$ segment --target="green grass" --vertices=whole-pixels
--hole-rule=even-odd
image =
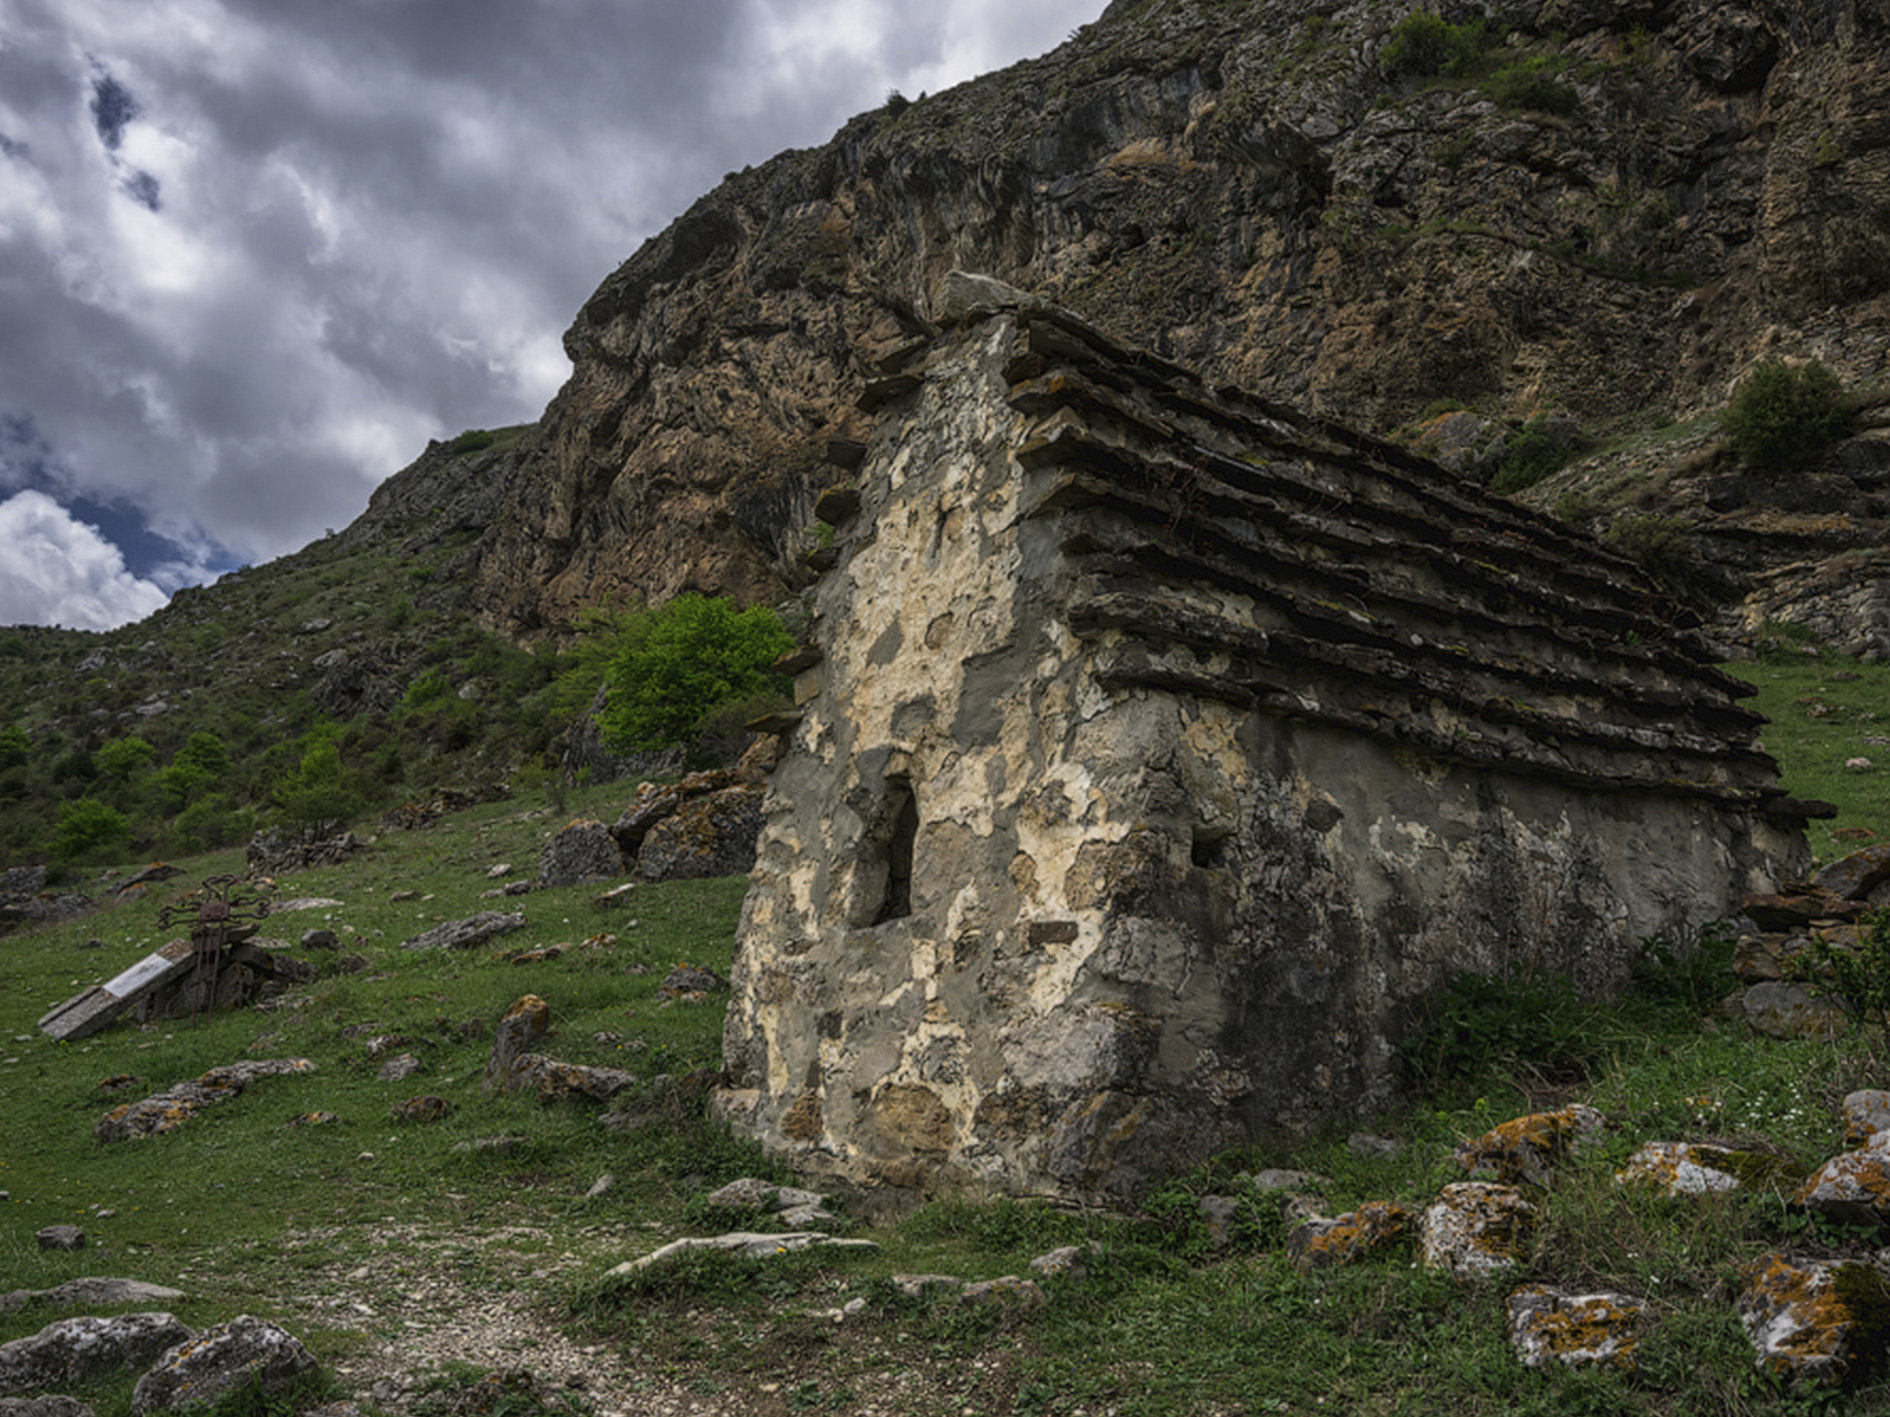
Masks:
[[[591,886],[487,901],[494,864],[529,876],[545,839],[575,816],[611,817],[629,792],[622,786],[573,792],[561,811],[525,799],[491,803],[411,833],[390,833],[349,866],[285,877],[278,894],[340,901],[264,927],[287,939],[324,924],[371,967],[296,987],[276,1006],[142,1028],[127,1022],[77,1044],[54,1045],[33,1029],[40,1012],[161,944],[164,895],[0,942],[0,1190],[0,1262],[14,1287],[42,1289],[84,1274],[115,1273],[185,1289],[174,1311],[196,1328],[247,1312],[284,1322],[337,1373],[404,1332],[376,1289],[435,1278],[519,1292],[574,1339],[632,1364],[650,1390],[759,1405],[757,1411],[848,1412],[894,1400],[907,1412],[1783,1413],[1810,1409],[1757,1375],[1729,1306],[1740,1264],[1777,1244],[1865,1254],[1876,1239],[1811,1226],[1768,1190],[1683,1204],[1620,1189],[1612,1173],[1641,1140],[1737,1137],[1769,1143],[1804,1171],[1841,1147],[1835,1107],[1847,1089],[1883,1081],[1882,1043],[1861,1031],[1828,1043],[1761,1041],[1714,1014],[1719,965],[1662,965],[1627,1002],[1584,1013],[1550,989],[1469,1003],[1436,1088],[1391,1117],[1339,1119],[1330,1135],[1231,1153],[1162,1187],[1134,1214],[1086,1213],[966,1194],[939,1196],[897,1222],[847,1227],[880,1247],[864,1254],[815,1251],[763,1264],[709,1256],[628,1281],[605,1271],[673,1236],[757,1224],[707,1207],[708,1190],[743,1173],[791,1178],[674,1094],[649,1094],[657,1124],[615,1134],[596,1126],[596,1110],[481,1093],[491,1023],[527,990],[551,1004],[553,1055],[655,1075],[717,1063],[720,1008],[658,1003],[653,991],[679,960],[727,971],[744,883],[740,879],[645,885],[604,913]],[[1503,1336],[1503,1285],[1469,1287],[1419,1268],[1411,1247],[1359,1269],[1299,1275],[1286,1263],[1281,1203],[1247,1199],[1227,1250],[1213,1251],[1195,1208],[1202,1194],[1240,1194],[1240,1171],[1285,1164],[1321,1173],[1327,1213],[1386,1198],[1420,1208],[1455,1174],[1452,1148],[1498,1121],[1574,1095],[1604,1109],[1616,1125],[1604,1145],[1558,1171],[1523,1280],[1623,1289],[1652,1301],[1658,1320],[1638,1377],[1533,1372],[1520,1367]],[[1890,671],[1807,654],[1789,639],[1740,672],[1757,681],[1791,790],[1841,801],[1846,822],[1887,829],[1867,776],[1826,771],[1869,728]],[[243,1057],[310,1057],[317,1072],[271,1079],[163,1137],[101,1146],[91,1129],[107,1108]],[[1090,1246],[1087,1279],[1047,1279],[1044,1308],[906,1299],[889,1281],[905,1271],[994,1279],[1065,1243]],[[438,1372],[424,1400],[445,1417],[503,1398],[521,1416],[626,1398],[503,1388],[475,1367]],[[523,909],[528,928],[465,952],[403,952],[400,940],[481,908]],[[380,1082],[366,1037],[405,1033],[426,1070],[401,1084]],[[451,1117],[432,1127],[393,1124],[390,1103],[425,1090],[450,1099]],[[1353,1156],[1343,1134],[1361,1124],[1406,1142],[1394,1159]],[[56,1222],[82,1225],[92,1244],[76,1254],[38,1250],[33,1232]],[[105,1417],[127,1410],[130,1375],[77,1390]],[[33,1333],[57,1313],[0,1314],[0,1341]],[[240,864],[226,853],[187,861],[188,881]],[[1890,1412],[1890,1388],[1853,1396],[1845,1411]],[[551,943],[570,946],[557,960],[521,967],[510,956]],[[320,1108],[340,1114],[333,1126],[292,1128],[290,1118]],[[507,1151],[453,1149],[500,1134],[521,1140]],[[111,1097],[97,1084],[125,1072],[143,1081]],[[1832,714],[1790,716],[1802,700],[1833,703]],[[618,1184],[595,1200],[584,1194],[607,1171]],[[857,1298],[861,1311],[839,1324],[828,1313]]]

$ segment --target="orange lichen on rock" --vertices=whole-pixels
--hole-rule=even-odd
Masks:
[[[1294,1267],[1302,1271],[1355,1263],[1374,1257],[1401,1239],[1410,1229],[1410,1212],[1397,1202],[1369,1202],[1339,1217],[1306,1221],[1292,1230],[1288,1238],[1288,1250]]]
[[[1755,1365],[1776,1376],[1852,1387],[1867,1379],[1879,1365],[1890,1340],[1890,1286],[1872,1265],[1855,1261],[1798,1260],[1778,1252],[1768,1252],[1742,1271],[1743,1287],[1735,1308],[1755,1352]]]
[[[1552,1361],[1568,1365],[1605,1365],[1632,1371],[1636,1366],[1636,1351],[1650,1312],[1645,1301],[1610,1293],[1572,1295],[1544,1286],[1529,1286],[1511,1293],[1507,1305],[1513,1346],[1526,1366],[1541,1367]]]
[[[1488,1175],[1505,1184],[1546,1184],[1553,1166],[1564,1156],[1600,1134],[1606,1123],[1605,1117],[1594,1108],[1578,1103],[1556,1111],[1532,1114],[1510,1120],[1457,1147],[1456,1160],[1472,1175]]]
[[[1514,1186],[1479,1182],[1459,1182],[1444,1187],[1435,1203],[1424,1211],[1420,1221],[1421,1257],[1425,1267],[1447,1269],[1462,1277],[1483,1278],[1518,1264],[1534,1231],[1537,1209]]]

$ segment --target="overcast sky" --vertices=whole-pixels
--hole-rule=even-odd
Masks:
[[[1051,48],[1103,10],[1096,0],[527,0],[0,0],[0,622],[104,628],[149,614],[177,587],[294,550],[360,514],[374,485],[418,456],[429,438],[535,419],[568,373],[559,337],[590,292],[613,268],[731,170],[825,138],[895,88],[913,97]]]

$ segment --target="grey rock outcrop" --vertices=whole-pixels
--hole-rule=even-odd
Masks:
[[[31,1336],[0,1345],[0,1392],[15,1394],[49,1386],[68,1383],[148,1365],[174,1346],[191,1338],[192,1331],[169,1313],[151,1312],[109,1317],[78,1317],[56,1320]]]
[[[301,1342],[275,1324],[243,1315],[182,1341],[162,1354],[134,1388],[130,1406],[132,1417],[145,1417],[187,1406],[210,1406],[237,1389],[252,1388],[265,1400],[318,1367],[315,1358]]]
[[[508,913],[493,911],[482,911],[461,920],[445,922],[403,941],[400,947],[407,950],[458,949],[471,948],[504,934],[526,927],[527,921],[524,913]]]

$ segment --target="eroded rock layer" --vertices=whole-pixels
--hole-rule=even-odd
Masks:
[[[1393,1049],[1414,1004],[1458,971],[1565,970],[1593,989],[1621,979],[1639,937],[1725,914],[1739,893],[1797,863],[1804,804],[1783,797],[1741,694],[1634,570],[1562,528],[1339,425],[1207,383],[992,281],[952,275],[939,302],[954,328],[866,392],[876,423],[860,469],[820,504],[838,522],[837,563],[818,589],[820,664],[801,676],[801,718],[772,781],[733,982],[723,1110],[798,1165],[862,1185],[919,1186],[944,1176],[1074,1196],[1134,1190],[1154,1175],[1255,1134],[1391,1099]]]

